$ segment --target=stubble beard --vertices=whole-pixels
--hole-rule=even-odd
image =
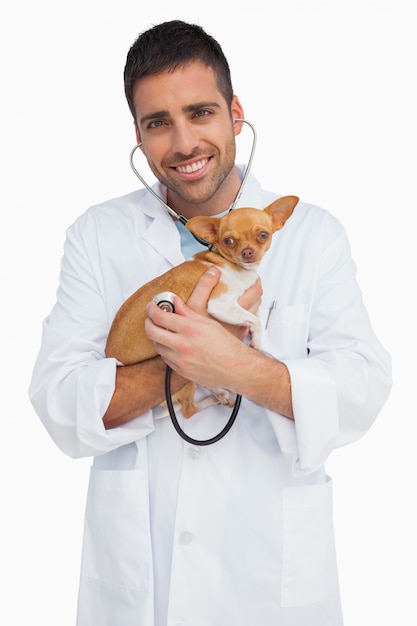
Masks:
[[[168,200],[172,199],[174,204],[184,202],[191,205],[202,204],[211,201],[225,182],[235,164],[236,149],[234,140],[229,140],[226,149],[226,154],[222,163],[220,159],[218,150],[211,157],[211,161],[210,165],[213,170],[213,160],[217,162],[213,172],[207,174],[204,178],[195,180],[187,181],[180,180],[175,174],[169,175],[169,166],[163,165],[164,174],[150,166],[155,176],[168,190]],[[185,160],[201,156],[196,154],[182,157]],[[223,207],[219,207],[219,212],[223,210]]]

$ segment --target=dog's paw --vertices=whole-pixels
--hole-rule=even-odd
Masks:
[[[251,348],[258,349],[259,351],[261,344],[261,334],[258,328],[256,326],[255,328],[251,328],[249,332],[249,345]]]
[[[236,399],[236,394],[228,390],[221,388],[210,388],[210,392],[215,396],[222,405],[229,407],[233,407],[235,403]]]

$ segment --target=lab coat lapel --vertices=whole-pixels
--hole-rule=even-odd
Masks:
[[[141,233],[141,237],[147,242],[172,265],[175,266],[185,261],[181,251],[180,237],[174,221],[162,204],[148,192],[144,196],[139,203],[138,209],[149,217],[147,229]],[[160,184],[157,184],[153,187],[165,202],[166,196],[166,192]]]

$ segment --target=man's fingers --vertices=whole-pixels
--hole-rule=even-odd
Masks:
[[[212,265],[200,278],[186,304],[194,311],[202,314],[206,312],[208,300],[213,289],[217,284],[220,277],[220,271]]]
[[[256,282],[250,287],[239,297],[238,301],[241,306],[248,311],[252,313],[256,314],[260,306],[263,293],[262,286],[260,279],[258,278]]]

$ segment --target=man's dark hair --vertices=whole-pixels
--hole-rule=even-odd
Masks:
[[[219,89],[229,106],[232,102],[233,92],[229,64],[218,42],[198,25],[186,23],[178,20],[158,24],[140,34],[128,52],[124,72],[124,82],[126,98],[132,115],[136,119],[133,97],[134,84],[142,77],[168,71],[172,72],[177,68],[194,61],[200,61],[206,66],[213,69]]]

